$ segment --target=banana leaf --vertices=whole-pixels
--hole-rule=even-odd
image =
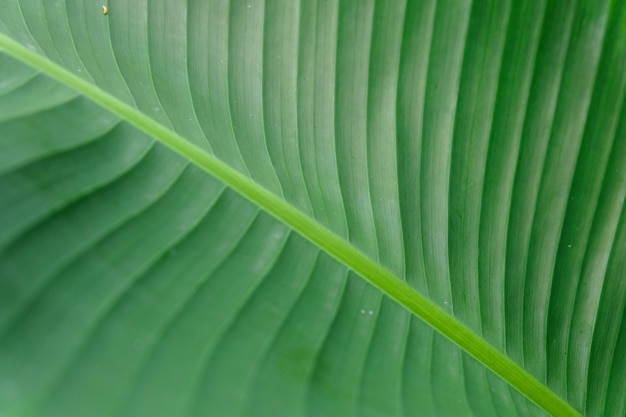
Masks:
[[[317,416],[624,416],[626,412],[626,125],[626,3],[617,0],[537,1],[379,0],[0,0],[0,417]]]

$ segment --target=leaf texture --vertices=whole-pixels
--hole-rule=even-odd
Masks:
[[[106,17],[100,5],[78,0],[4,0],[0,6],[0,47],[14,56],[0,55],[0,415],[65,416],[424,416],[540,416],[547,411],[564,415],[621,416],[626,412],[625,274],[626,116],[622,107],[626,85],[626,6],[614,1],[543,2],[363,1],[109,1]],[[445,312],[536,379],[532,384],[471,358],[473,339],[449,340],[394,301],[392,291],[371,286],[353,271],[359,271],[358,252],[434,303],[424,308]],[[286,211],[273,211],[225,185],[182,152],[173,151],[159,134],[147,135],[148,124],[185,140],[283,202]],[[342,259],[342,247],[315,243],[322,229],[344,241],[351,252]],[[308,216],[313,226],[294,229],[286,216],[292,211]],[[547,386],[556,397],[536,406],[538,389]]]

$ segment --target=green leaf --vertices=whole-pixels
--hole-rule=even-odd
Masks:
[[[78,0],[2,0],[0,8],[0,106],[0,416],[422,416],[439,415],[512,416],[555,415],[622,416],[626,411],[626,280],[626,113],[622,110],[626,85],[626,4],[605,0],[505,2],[268,0],[261,2],[190,0],[109,0],[107,16],[100,5]]]

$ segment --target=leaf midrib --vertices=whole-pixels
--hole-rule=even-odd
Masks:
[[[351,244],[264,187],[157,122],[138,110],[119,100],[93,84],[77,76],[45,57],[28,49],[8,36],[0,33],[0,50],[56,80],[77,91],[94,102],[155,139],[179,155],[232,188],[242,196],[297,232],[332,257],[359,275],[386,295],[417,316],[508,383],[533,402],[554,416],[582,416],[579,412],[521,367],[486,341],[411,287],[404,281],[370,258]]]

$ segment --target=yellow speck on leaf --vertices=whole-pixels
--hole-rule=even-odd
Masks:
[[[106,15],[108,14],[108,10],[107,6],[103,5],[102,7],[103,11],[103,14]]]

